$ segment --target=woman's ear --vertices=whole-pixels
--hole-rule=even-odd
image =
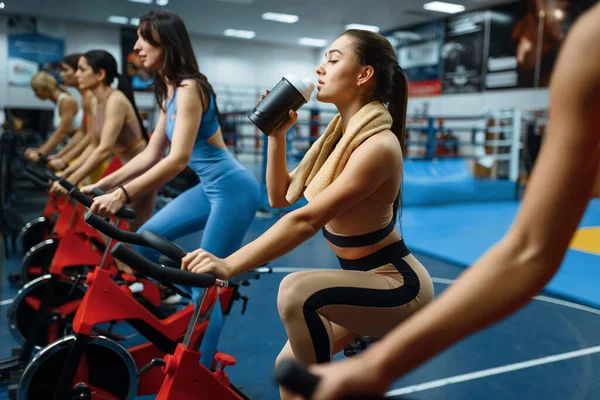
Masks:
[[[104,82],[106,79],[106,71],[103,69],[98,69],[100,70],[96,73],[99,82]]]
[[[368,65],[361,68],[361,72],[359,76],[358,83],[358,87],[365,86],[365,85],[373,80],[374,72],[374,70],[372,66]]]

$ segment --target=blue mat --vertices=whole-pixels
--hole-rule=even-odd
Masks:
[[[477,179],[473,178],[471,169],[465,160],[459,158],[457,159],[425,160],[407,160],[404,164],[402,191],[403,206],[443,205],[448,204],[499,201],[509,201],[516,198],[516,184],[510,181],[502,180]]]
[[[441,206],[429,206],[407,207],[403,210],[402,221],[402,232],[410,249],[464,267],[470,266],[485,252],[503,237],[510,227],[518,210],[520,202],[495,202],[487,203],[453,204]],[[545,289],[549,293],[600,308],[600,257],[575,250],[568,250],[560,270]],[[579,227],[600,226],[600,198],[591,201]]]

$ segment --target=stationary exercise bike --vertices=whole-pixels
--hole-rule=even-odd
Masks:
[[[160,357],[174,353],[192,316],[193,306],[189,306],[165,320],[159,320],[132,298],[131,290],[124,286],[118,286],[105,270],[97,269],[88,275],[86,282],[88,289],[73,321],[73,329],[75,333],[47,346],[36,355],[23,374],[17,392],[19,398],[34,398],[52,393],[55,399],[71,398],[70,396],[83,396],[78,398],[132,398],[136,395],[156,394],[161,390],[162,370],[150,367],[160,364]],[[127,242],[151,247],[180,261],[186,253],[177,246],[148,231],[138,234],[122,231],[90,213],[86,217],[86,221],[110,237]],[[215,288],[204,296],[209,300],[200,311],[203,322],[194,329],[187,328],[186,342],[198,345],[203,338],[216,302],[220,301],[226,311],[230,309],[232,301],[242,297],[237,294],[238,285],[229,285],[225,291],[230,293],[219,297]],[[124,320],[151,342],[127,349],[113,338],[92,334],[92,329],[95,325],[114,320]],[[146,273],[139,269],[135,259],[125,258],[121,259],[139,272]],[[223,365],[232,361],[228,358],[217,355],[214,361]],[[159,280],[169,276],[157,274],[146,274],[151,277]],[[258,278],[258,271],[247,275],[245,279]]]
[[[21,270],[9,274],[8,279],[11,284],[19,287],[31,280],[39,276],[43,275],[42,271],[47,269],[57,248],[58,242],[52,238],[56,239],[59,234],[53,232],[57,220],[67,200],[62,196],[58,196],[48,193],[48,199],[42,215],[27,223],[22,227],[17,240],[21,249],[25,255],[22,264]],[[31,166],[27,166],[24,170],[24,176],[37,187],[49,191],[51,186],[48,182],[49,178],[45,171],[41,171]],[[28,268],[22,266],[29,266]]]
[[[77,207],[75,203],[61,196],[51,197],[52,201],[48,202],[46,209],[50,212],[56,210],[56,220],[51,227],[51,231],[45,239],[29,248],[22,261],[20,271],[12,275],[10,279],[14,285],[23,285],[47,273],[50,266],[58,250],[60,241],[70,231],[86,237],[90,242],[86,247],[89,251],[101,251],[103,244],[102,238],[80,221],[76,214],[80,214],[84,211],[82,207]],[[26,168],[26,173],[36,185],[49,189],[48,180],[55,181],[60,180],[52,172],[48,171],[41,172]],[[72,243],[68,241],[68,247],[62,246],[61,251],[70,253]],[[101,195],[102,191],[96,189],[96,195]],[[63,181],[71,186],[67,181]]]
[[[32,247],[40,243],[49,238],[51,232],[56,220],[58,211],[65,199],[60,196],[55,196],[49,193],[48,196],[48,201],[44,209],[42,216],[35,219],[27,223],[22,227],[17,240],[23,252],[27,252]],[[34,165],[27,165],[24,170],[24,175],[33,183],[37,186],[43,189],[49,189],[50,186],[45,178],[43,170],[34,167]],[[39,165],[45,165],[49,162],[45,156],[40,155]]]
[[[98,251],[89,251],[87,239],[73,230],[66,230],[58,249],[47,274],[29,283],[17,294],[9,311],[9,319],[15,338],[23,342],[23,347],[13,350],[13,357],[0,361],[0,382],[7,380],[15,382],[29,362],[36,347],[40,348],[64,335],[65,329],[69,324],[81,302],[86,289],[81,285],[81,279],[77,274],[67,274],[68,267],[76,265],[102,265],[111,275],[116,275],[116,268],[111,268],[112,258],[108,252],[111,248],[107,245],[103,254]],[[117,212],[117,224],[118,218],[135,219],[135,213],[132,209],[123,208]],[[77,189],[64,180],[60,180],[61,185],[69,189]],[[74,219],[78,218],[77,205],[72,205],[75,211],[71,214]],[[79,194],[91,202],[89,198],[77,190]],[[68,251],[60,251],[60,247],[66,247]]]

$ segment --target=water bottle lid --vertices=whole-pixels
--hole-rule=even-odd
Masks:
[[[295,75],[290,73],[291,74],[286,74],[283,78],[289,82],[300,92],[307,102],[309,102],[312,94],[315,88],[315,84],[307,78],[301,79]]]

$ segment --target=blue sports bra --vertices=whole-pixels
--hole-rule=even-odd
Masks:
[[[229,151],[209,144],[207,140],[217,132],[219,128],[219,121],[217,115],[214,96],[211,93],[208,98],[209,104],[205,112],[203,112],[199,129],[194,143],[194,147],[188,164],[204,182],[217,179],[218,175],[224,173],[217,168],[218,163],[227,160],[235,160]],[[175,90],[172,98],[166,101],[166,119],[165,131],[168,138],[172,140],[177,117],[177,88]],[[229,170],[243,168],[240,166],[232,166]]]
[[[196,143],[200,140],[206,141],[219,129],[219,123],[214,100],[214,96],[210,93],[209,98],[209,104],[202,116],[199,130],[196,139]],[[171,141],[175,125],[177,110],[176,101],[178,89],[176,87],[172,98],[166,101],[166,114],[167,118],[166,125],[166,133]]]

